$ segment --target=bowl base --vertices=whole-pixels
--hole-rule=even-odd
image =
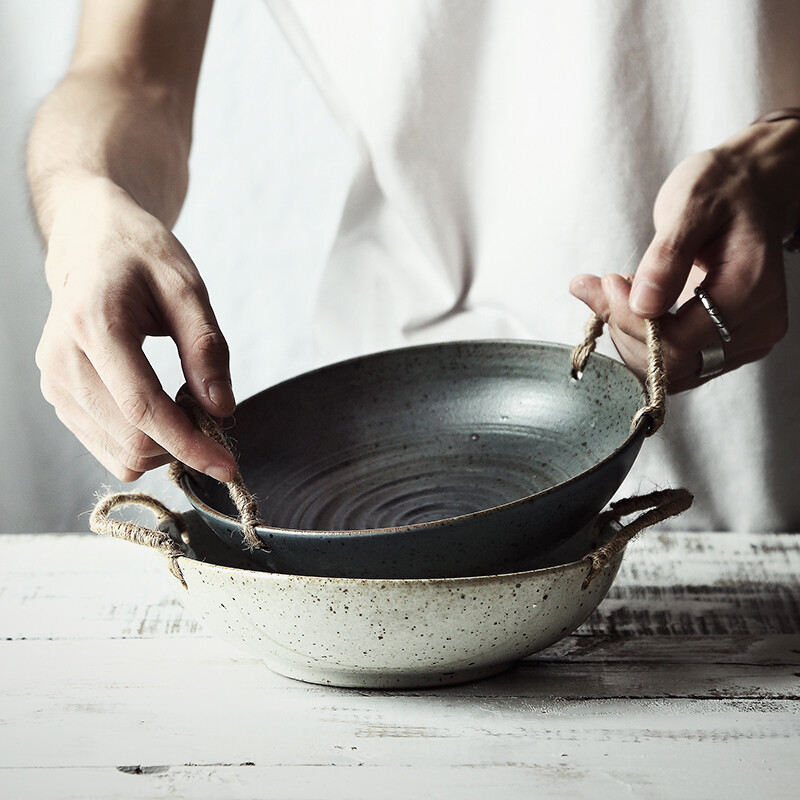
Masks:
[[[407,672],[389,671],[357,671],[333,668],[328,665],[297,664],[273,659],[265,659],[266,666],[272,671],[285,677],[307,683],[344,688],[375,689],[410,689],[427,688],[460,684],[492,677],[508,670],[516,664],[516,660],[491,665],[468,667],[454,671],[411,671]]]

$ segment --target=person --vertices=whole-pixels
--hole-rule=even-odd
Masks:
[[[789,329],[790,312],[781,240],[800,223],[800,116],[800,75],[792,37],[800,33],[800,15],[788,1],[698,2],[676,10],[671,3],[516,4],[504,2],[312,3],[273,0],[271,9],[348,131],[361,157],[320,291],[318,336],[325,359],[406,343],[469,336],[575,339],[574,315],[558,311],[566,287],[605,321],[618,354],[640,376],[646,371],[645,319],[659,317],[670,392],[682,394],[758,361],[734,388],[742,403],[720,415],[713,386],[699,390],[701,406],[687,404],[675,434],[665,433],[655,462],[669,462],[672,478],[709,489],[704,524],[719,527],[742,525],[800,529],[800,504],[789,487],[796,462],[786,461],[787,442],[800,441],[792,383],[781,400],[783,435],[763,430],[764,418],[747,421],[748,408],[761,409],[770,372],[758,366]],[[121,480],[129,481],[175,458],[222,481],[230,478],[235,466],[229,453],[197,431],[163,389],[141,350],[145,336],[168,335],[175,340],[188,389],[208,412],[220,418],[234,412],[228,350],[197,266],[171,231],[186,193],[195,93],[211,11],[211,1],[85,0],[75,52],[67,75],[42,105],[31,132],[27,164],[35,212],[47,246],[45,269],[53,300],[36,355],[44,396],[89,451]],[[708,431],[719,452],[699,466],[696,438],[680,432]],[[758,500],[776,457],[781,465],[777,483]],[[572,268],[585,262],[612,270],[602,277]],[[654,200],[653,231],[642,212]],[[727,135],[693,150],[724,126]],[[752,482],[743,495],[737,474]],[[712,467],[725,485],[713,488]]]

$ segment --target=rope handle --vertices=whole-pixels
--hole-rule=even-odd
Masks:
[[[619,529],[611,540],[583,558],[589,563],[589,572],[581,588],[586,589],[596,577],[616,555],[620,553],[635,536],[645,529],[684,512],[691,506],[694,498],[688,490],[682,488],[658,491],[648,494],[622,499],[611,504],[609,509],[601,513],[595,521],[595,531],[600,531],[611,523],[620,523],[623,518],[639,512],[644,512],[630,522]]]
[[[116,493],[100,498],[90,516],[90,528],[94,533],[110,536],[154,548],[167,557],[170,570],[184,588],[188,589],[177,559],[189,554],[187,525],[184,515],[171,510],[155,498],[142,493]],[[641,531],[687,510],[692,504],[693,496],[685,489],[659,491],[614,502],[607,511],[601,512],[595,523],[595,531],[600,531],[612,522],[619,523],[622,518],[638,512],[645,512],[617,531],[613,538],[584,557],[589,564],[589,572],[582,585],[584,590],[608,564]],[[137,505],[152,511],[160,523],[157,530],[134,523],[110,519],[109,514],[114,508]],[[175,534],[169,531],[174,526]]]
[[[99,499],[90,515],[89,526],[94,533],[110,536],[150,547],[163,553],[168,560],[170,571],[180,581],[184,588],[188,588],[178,562],[178,558],[188,554],[188,546],[184,539],[188,534],[188,528],[183,515],[170,509],[153,497],[139,492],[109,494]],[[159,523],[171,523],[172,525],[159,525],[158,529],[153,529],[131,522],[112,519],[109,515],[115,508],[137,505],[152,511]]]
[[[170,570],[186,589],[186,584],[178,563],[178,558],[189,553],[184,537],[188,540],[187,524],[183,515],[170,509],[154,497],[138,492],[108,494],[97,502],[90,516],[89,527],[94,532],[145,545],[160,551],[167,557]],[[252,549],[268,549],[259,538],[255,529],[260,522],[257,501],[255,497],[247,488],[237,467],[236,473],[226,485],[230,496],[238,512],[245,543]],[[202,432],[220,444],[233,455],[233,446],[216,421],[201,407],[184,386],[179,391],[175,401],[187,412],[194,423]],[[157,531],[134,523],[112,519],[108,514],[117,507],[137,505],[152,511],[159,524]],[[191,469],[176,459],[169,466],[169,478],[178,484],[183,475]]]
[[[645,382],[647,401],[645,405],[638,410],[631,423],[631,429],[635,428],[643,416],[648,416],[651,421],[648,437],[654,434],[663,424],[666,410],[667,379],[664,367],[659,325],[658,320],[646,320],[646,340],[648,351],[648,366]],[[605,323],[601,318],[593,314],[586,324],[584,341],[574,348],[571,359],[573,378],[580,379],[584,371],[588,358],[595,349],[598,339],[602,335]]]
[[[226,485],[229,495],[237,510],[245,544],[251,549],[268,549],[256,532],[256,526],[260,524],[258,504],[255,497],[246,486],[237,465],[236,473]],[[189,415],[195,425],[206,435],[221,445],[234,456],[233,446],[217,422],[201,407],[184,386],[179,391],[175,400]],[[171,480],[180,486],[180,479],[191,469],[177,460],[170,464],[168,475]]]

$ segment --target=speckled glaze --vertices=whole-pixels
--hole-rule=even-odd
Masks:
[[[275,672],[307,682],[347,687],[406,688],[458,683],[499,673],[520,659],[548,647],[576,629],[602,601],[615,578],[622,555],[611,562],[586,590],[581,587],[589,567],[580,561],[533,571],[470,578],[392,580],[333,578],[275,574],[223,565],[242,562],[240,554],[221,545],[196,518],[191,525],[193,556],[178,559],[188,590],[170,575],[181,604],[213,634],[261,659]]]
[[[258,499],[263,523],[256,531],[268,548],[251,552],[260,566],[286,574],[338,577],[403,578],[483,575],[540,566],[551,551],[563,545],[597,515],[616,491],[635,460],[648,428],[646,417],[631,432],[631,421],[643,402],[642,385],[624,364],[593,353],[580,380],[571,377],[570,347],[543,343],[512,341],[476,341],[439,344],[388,351],[326,367],[279,384],[239,404],[231,431],[245,482]],[[242,546],[241,530],[224,487],[204,475],[185,475],[181,484],[191,503],[223,540]]]

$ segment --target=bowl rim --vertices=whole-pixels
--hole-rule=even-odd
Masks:
[[[469,576],[422,578],[397,578],[343,577],[304,575],[227,566],[188,555],[177,556],[180,563],[190,562],[202,571],[210,570],[215,572],[240,574],[262,581],[303,584],[317,586],[333,584],[351,587],[357,585],[378,588],[382,586],[406,586],[423,587],[435,585],[449,586],[517,583],[575,571],[588,567],[588,556],[599,547],[609,542],[623,526],[618,520],[610,519],[596,535],[593,549],[579,559],[570,562],[529,570]],[[619,564],[627,549],[629,541],[609,561],[604,570]],[[208,535],[217,536],[209,528]],[[208,527],[201,517],[200,522]],[[191,549],[191,537],[188,545]]]
[[[303,575],[256,570],[221,565],[183,555],[178,557],[178,561],[188,561],[200,566],[204,570],[209,569],[223,573],[227,572],[258,576],[257,580],[275,582],[306,584],[317,586],[332,584],[348,586],[363,585],[378,588],[385,585],[422,587],[427,586],[479,585],[497,583],[510,583],[516,579],[517,583],[578,570],[582,566],[588,570],[588,563],[585,557],[575,561],[533,570],[473,576],[426,578],[368,578]],[[611,559],[604,569],[611,567],[624,555],[627,545]]]
[[[633,446],[639,438],[643,439],[652,424],[647,415],[641,415],[626,437],[613,451],[587,469],[561,482],[535,493],[498,505],[449,518],[405,525],[379,528],[336,530],[314,530],[287,528],[259,524],[254,526],[261,539],[269,538],[269,534],[278,534],[285,537],[314,538],[341,538],[373,536],[377,537],[409,531],[428,530],[481,518],[488,514],[521,506],[560,490],[597,471],[619,454]],[[394,348],[354,357],[322,366],[287,379],[271,386],[244,400],[243,404],[266,392],[307,377],[356,362],[388,355],[442,348],[447,346],[494,345],[511,345],[572,352],[574,348],[565,344],[534,340],[508,339],[478,339],[474,340],[458,340]],[[204,515],[214,519],[220,524],[240,528],[239,520],[214,509],[198,496],[192,485],[192,473],[187,467],[180,476],[178,484],[193,507]],[[590,357],[605,362],[637,383],[645,400],[645,386],[637,375],[623,362],[595,351]],[[576,382],[582,378],[570,378]]]

